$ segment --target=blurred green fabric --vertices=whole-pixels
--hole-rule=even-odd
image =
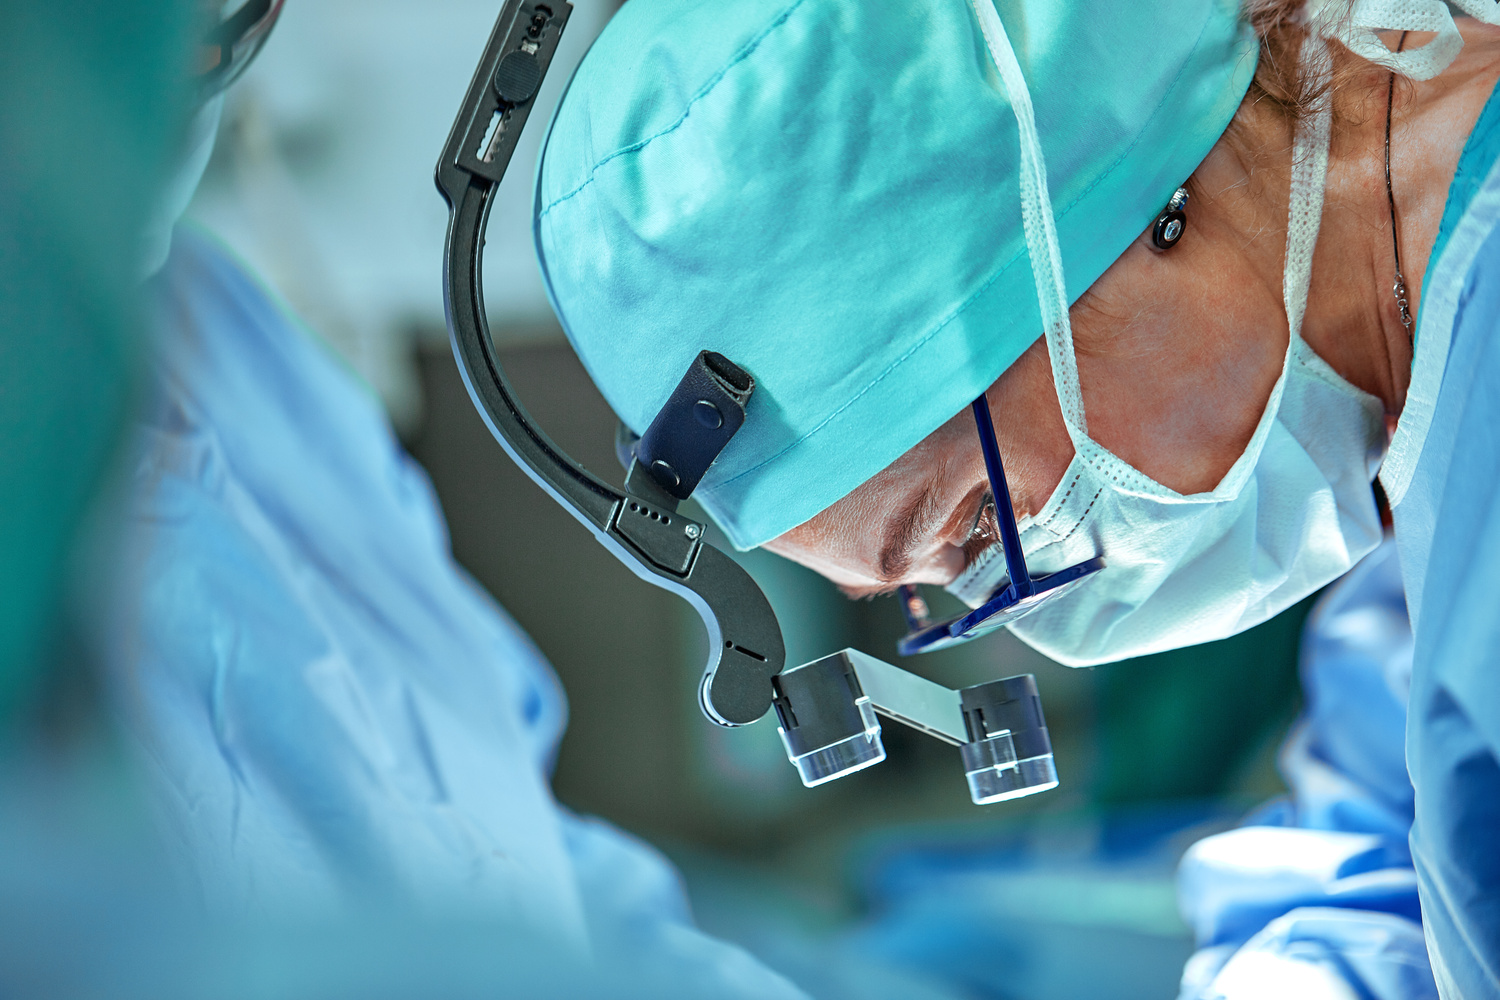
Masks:
[[[1315,594],[1261,625],[1227,639],[1133,659],[1099,668],[1098,767],[1094,788],[1095,801],[1104,806],[1221,796],[1235,792],[1233,785],[1259,757],[1282,740],[1301,703],[1298,655],[1304,621],[1317,598]]]
[[[54,644],[69,545],[93,494],[102,482],[126,418],[142,335],[139,319],[139,236],[189,110],[187,71],[192,0],[8,0],[0,6],[0,443],[0,728],[8,725]]]

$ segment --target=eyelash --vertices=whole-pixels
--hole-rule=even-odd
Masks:
[[[986,493],[982,498],[979,509],[974,518],[973,524],[962,545],[966,558],[966,563],[971,561],[982,551],[995,541],[999,536],[995,503],[991,494]]]

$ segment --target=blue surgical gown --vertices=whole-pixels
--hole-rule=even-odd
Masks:
[[[1393,508],[1397,557],[1388,543],[1334,590],[1310,624],[1302,662],[1310,709],[1282,756],[1292,797],[1246,827],[1201,843],[1188,853],[1181,872],[1182,903],[1204,947],[1186,970],[1183,997],[1442,997],[1448,1000],[1500,997],[1500,499],[1500,200],[1500,99],[1492,95],[1463,150],[1423,285],[1411,386],[1381,479]]]
[[[1411,843],[1434,974],[1444,998],[1500,998],[1500,338],[1500,172],[1494,168],[1500,146],[1500,120],[1493,97],[1464,155],[1466,169],[1454,181],[1441,245],[1425,281],[1412,388],[1402,422],[1415,418],[1393,443],[1393,459],[1382,473],[1391,497],[1415,639],[1406,757],[1416,794]]]
[[[1300,661],[1307,708],[1283,748],[1280,763],[1292,794],[1263,809],[1241,828],[1200,841],[1189,850],[1179,869],[1179,893],[1200,947],[1184,974],[1182,1000],[1256,1000],[1281,994],[1314,1000],[1355,997],[1377,1000],[1419,1000],[1436,996],[1426,954],[1416,882],[1407,841],[1414,807],[1402,749],[1413,646],[1395,543],[1388,540],[1319,600],[1306,625]]]
[[[157,332],[149,391],[130,455],[128,510],[117,543],[116,573],[103,590],[100,638],[113,703],[146,769],[185,879],[209,912],[263,918],[346,912],[370,905],[501,922],[557,962],[619,959],[676,983],[686,995],[796,997],[801,992],[736,947],[711,939],[692,926],[676,872],[651,849],[601,821],[572,816],[551,797],[548,770],[567,715],[558,681],[527,637],[453,561],[430,482],[395,441],[376,399],[225,252],[203,235],[179,228],[169,263],[153,283]]]

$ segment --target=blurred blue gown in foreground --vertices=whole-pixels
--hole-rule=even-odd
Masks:
[[[214,244],[180,227],[168,265],[151,283],[158,321],[149,394],[130,459],[133,478],[119,561],[100,638],[114,701],[145,763],[184,876],[210,914],[275,922],[378,911],[494,924],[523,963],[511,985],[536,982],[536,973],[594,967],[623,991],[628,982],[670,982],[685,995],[795,997],[801,992],[738,949],[708,937],[693,927],[675,871],[652,849],[599,821],[572,816],[553,800],[547,777],[567,711],[555,676],[520,630],[451,560],[444,525],[428,481],[395,441],[376,399]]]
[[[1301,663],[1307,710],[1282,749],[1280,764],[1292,794],[1254,815],[1244,827],[1197,842],[1183,860],[1178,878],[1183,908],[1201,947],[1184,973],[1182,1000],[1246,1000],[1278,996],[1323,999],[1417,1000],[1436,997],[1421,920],[1416,877],[1407,843],[1414,805],[1402,749],[1413,647],[1395,544],[1388,540],[1322,597],[1306,624]]]

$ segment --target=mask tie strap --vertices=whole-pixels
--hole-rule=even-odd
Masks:
[[[1020,154],[1020,197],[1025,237],[1060,407],[1075,448],[1082,450],[1090,446],[1072,339],[1060,249],[1047,181],[1046,170],[1030,92],[1008,35],[991,0],[970,0],[990,55],[1009,96],[1018,123]]]
[[[1338,40],[1352,52],[1373,64],[1418,81],[1431,79],[1450,66],[1463,47],[1463,39],[1446,4],[1438,0],[1359,0],[1343,14],[1331,0],[1316,0],[1309,7],[1309,23],[1315,33]],[[1436,36],[1421,46],[1398,52],[1391,51],[1378,36],[1379,31],[1434,32]],[[1465,0],[1460,4],[1467,12],[1491,23],[1500,23],[1500,15],[1493,0]]]
[[[1018,125],[1020,156],[1020,197],[1024,232],[1060,408],[1072,441],[1080,454],[1096,454],[1102,450],[1089,438],[1072,337],[1060,249],[1046,175],[1046,169],[1029,88],[1003,24],[991,0],[970,0],[993,62],[1008,93]],[[1325,95],[1295,131],[1283,291],[1290,331],[1287,356],[1247,455],[1256,451],[1270,430],[1270,416],[1278,409],[1292,354],[1300,335],[1310,283],[1313,252],[1321,222],[1332,120],[1332,104]],[[1331,71],[1331,58],[1322,35],[1331,27],[1319,24],[1320,2],[1309,13],[1314,26],[1300,52],[1304,65],[1325,80]],[[1375,14],[1384,13],[1388,0],[1360,0]]]
[[[1487,24],[1500,25],[1500,8],[1491,0],[1453,0],[1454,4],[1468,15]]]
[[[1298,122],[1294,136],[1283,286],[1284,301],[1289,327],[1289,350],[1299,338],[1306,310],[1314,252],[1321,221],[1332,125],[1332,106],[1329,94],[1325,90],[1307,117]],[[1326,82],[1332,67],[1330,53],[1322,36],[1312,30],[1303,43],[1300,56],[1304,71],[1315,75],[1319,83]]]

